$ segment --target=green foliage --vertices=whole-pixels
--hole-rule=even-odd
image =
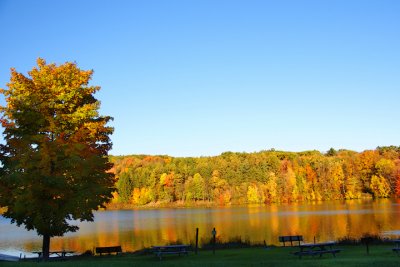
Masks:
[[[93,220],[93,212],[111,200],[115,182],[113,173],[108,172],[112,166],[108,158],[108,151],[112,148],[109,136],[114,130],[106,125],[112,118],[98,115],[100,104],[92,95],[101,88],[94,86],[87,86],[93,72],[81,70],[73,63],[68,63],[58,66],[51,64],[47,65],[43,59],[38,59],[37,65],[25,76],[12,68],[10,81],[7,89],[1,91],[6,100],[6,106],[1,108],[3,132],[5,143],[0,146],[1,171],[0,182],[0,206],[9,207],[3,215],[18,225],[24,225],[29,230],[35,229],[39,235],[43,235],[44,240],[43,253],[47,257],[50,237],[60,236],[69,231],[76,231],[78,227],[70,224],[69,220]]]
[[[326,156],[332,157],[330,156],[336,156],[337,155],[337,151],[333,148],[331,148],[327,151]]]
[[[129,202],[130,199],[133,191],[134,187],[133,183],[129,175],[130,174],[123,172],[125,173],[122,173],[118,180],[116,187],[118,191],[119,195],[121,201],[125,203]]]

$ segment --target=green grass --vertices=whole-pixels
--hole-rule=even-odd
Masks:
[[[381,266],[388,267],[400,266],[400,257],[391,250],[392,246],[380,245],[370,247],[370,254],[367,256],[365,246],[337,246],[343,250],[335,258],[330,254],[323,255],[322,258],[306,256],[301,259],[291,254],[297,248],[284,248],[280,247],[267,249],[261,248],[249,248],[235,249],[217,250],[215,255],[210,251],[199,251],[198,255],[191,253],[187,256],[167,255],[161,261],[152,255],[143,255],[125,254],[116,256],[76,257],[63,261],[39,262],[0,262],[0,266],[13,267],[11,266],[26,267],[32,266],[39,267],[44,266],[48,267],[53,266],[69,267],[98,266],[136,266],[151,267],[194,266],[221,267],[225,266],[229,267],[242,266],[305,266],[309,267],[316,266],[372,266],[377,267]]]

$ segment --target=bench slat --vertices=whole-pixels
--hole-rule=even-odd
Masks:
[[[299,242],[299,246],[301,241],[302,243],[303,239],[303,236],[301,235],[295,235],[293,236],[279,236],[279,242],[282,242],[284,247],[285,245],[286,247],[286,242],[290,242],[291,246],[293,246],[293,242]]]
[[[158,252],[156,253],[160,255],[165,254],[188,254],[188,251],[163,251],[162,252]]]
[[[171,254],[177,254],[180,256],[181,254],[185,254],[188,255],[188,249],[191,247],[188,245],[172,245],[170,246],[155,246],[151,249],[153,249],[153,253],[161,260],[162,259],[162,255]]]
[[[294,254],[301,257],[302,256],[313,256],[317,255],[322,256],[324,254],[331,253],[335,258],[335,254],[340,252],[342,250],[340,249],[332,249],[330,250],[316,250],[300,251],[294,252]]]

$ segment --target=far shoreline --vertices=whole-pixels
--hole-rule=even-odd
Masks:
[[[319,200],[308,201],[268,203],[231,203],[222,205],[218,203],[207,201],[185,202],[181,201],[169,203],[164,202],[150,203],[145,205],[141,205],[118,203],[113,203],[107,204],[105,209],[101,210],[141,210],[160,209],[193,208],[218,208],[241,207],[260,207],[274,205],[284,206],[285,205],[291,205],[298,204],[296,205],[307,204],[320,204],[330,202],[341,202],[358,201],[363,202],[367,200],[372,201],[385,201],[383,200],[396,201],[400,199],[396,198],[376,198],[364,196],[364,197],[356,199]]]

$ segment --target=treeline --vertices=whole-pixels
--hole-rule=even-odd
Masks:
[[[296,153],[271,150],[254,153],[237,153],[227,152],[215,157],[183,158],[177,158],[166,156],[152,156],[140,155],[111,157],[111,161],[115,164],[113,169],[118,179],[116,186],[118,190],[114,197],[114,203],[141,205],[152,203],[162,203],[208,201],[219,205],[253,203],[289,202],[322,200],[355,199],[367,196],[378,198],[400,197],[400,147],[390,146],[364,151],[360,153],[352,151],[330,149],[325,155],[316,150]]]

